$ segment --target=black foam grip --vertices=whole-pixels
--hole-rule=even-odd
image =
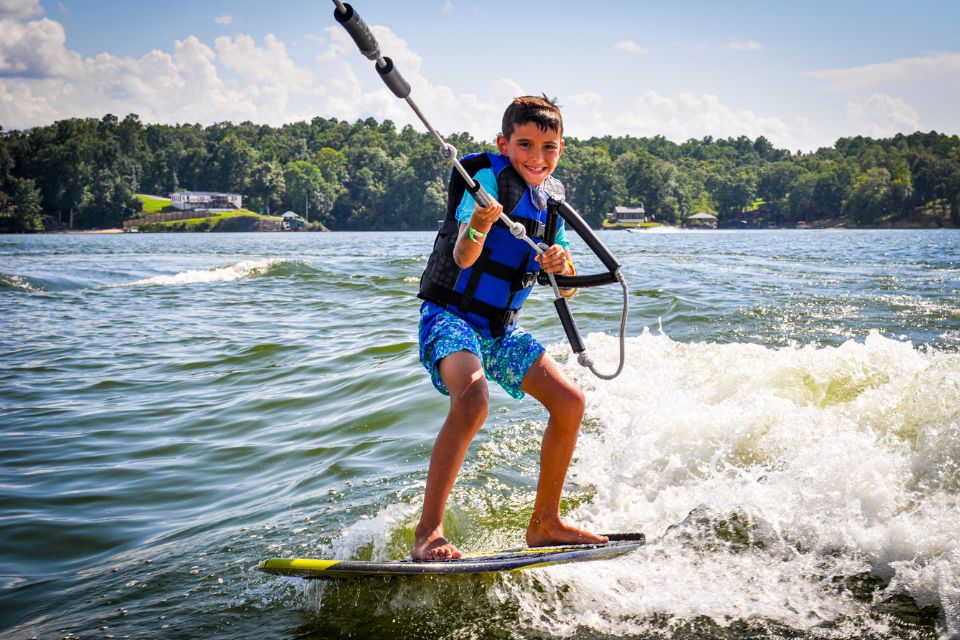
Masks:
[[[618,281],[616,277],[613,273],[607,272],[606,273],[577,275],[570,276],[556,275],[555,280],[558,287],[569,288],[586,288],[616,283]]]
[[[348,32],[362,53],[369,59],[374,60],[380,57],[379,46],[375,38],[369,28],[363,20],[350,4],[344,3],[345,12],[341,14],[338,8],[334,10],[334,17]]]
[[[585,350],[585,346],[580,335],[574,319],[565,298],[558,298],[553,301],[564,330],[573,352],[579,354]]]
[[[478,181],[474,180],[472,184],[465,183],[465,188],[474,198],[477,203],[482,207],[487,207],[495,201],[483,188],[481,184]]]
[[[601,240],[577,212],[565,202],[559,202],[558,211],[563,218],[584,241],[610,272],[614,273],[620,269],[620,264]]]
[[[384,65],[382,68],[379,63],[375,67],[381,78],[387,86],[398,98],[403,99],[407,98],[411,91],[411,87],[401,75],[389,57],[384,57]]]

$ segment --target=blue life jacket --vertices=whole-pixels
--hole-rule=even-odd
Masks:
[[[541,266],[535,259],[536,253],[527,243],[514,237],[502,221],[495,223],[486,237],[480,256],[470,268],[460,270],[453,258],[453,250],[458,238],[460,224],[455,215],[466,188],[465,181],[458,171],[453,170],[449,181],[447,210],[420,283],[419,298],[439,305],[470,323],[485,337],[499,337],[516,327],[519,312],[537,278]],[[496,176],[498,192],[496,196],[510,219],[524,225],[528,236],[536,243],[544,242],[548,212],[535,207],[526,183],[511,166],[508,158],[500,154],[479,153],[466,156],[460,162],[471,176],[485,168],[490,168]],[[552,177],[547,179],[542,187],[547,193],[562,200],[564,193],[562,184]]]

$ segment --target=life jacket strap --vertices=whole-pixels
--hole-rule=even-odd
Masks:
[[[524,226],[527,236],[531,238],[541,238],[545,236],[546,224],[531,218],[522,217],[518,216],[508,215],[511,220]],[[494,224],[510,231],[507,226],[502,220],[498,219]]]
[[[487,274],[497,278],[511,283],[511,292],[515,293],[518,291],[531,287],[536,283],[539,271],[519,272],[501,263],[490,260],[482,267]]]
[[[472,313],[487,320],[492,336],[497,337],[504,335],[507,327],[515,323],[520,313],[520,309],[505,309],[471,298],[468,307],[463,306],[463,295],[452,290],[437,286],[430,282],[426,282],[417,297],[437,304],[447,309],[454,308],[464,313]]]

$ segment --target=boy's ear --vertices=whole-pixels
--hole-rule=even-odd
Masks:
[[[498,134],[496,140],[497,147],[501,154],[507,155],[508,150],[508,143],[507,139],[502,134]]]

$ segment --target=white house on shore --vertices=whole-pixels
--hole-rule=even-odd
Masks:
[[[611,226],[616,225],[634,225],[647,222],[649,221],[643,203],[638,207],[615,206],[612,212],[606,214],[606,224]]]
[[[242,198],[241,194],[213,192],[187,191],[171,194],[171,205],[180,210],[211,209],[237,209],[242,208]]]

